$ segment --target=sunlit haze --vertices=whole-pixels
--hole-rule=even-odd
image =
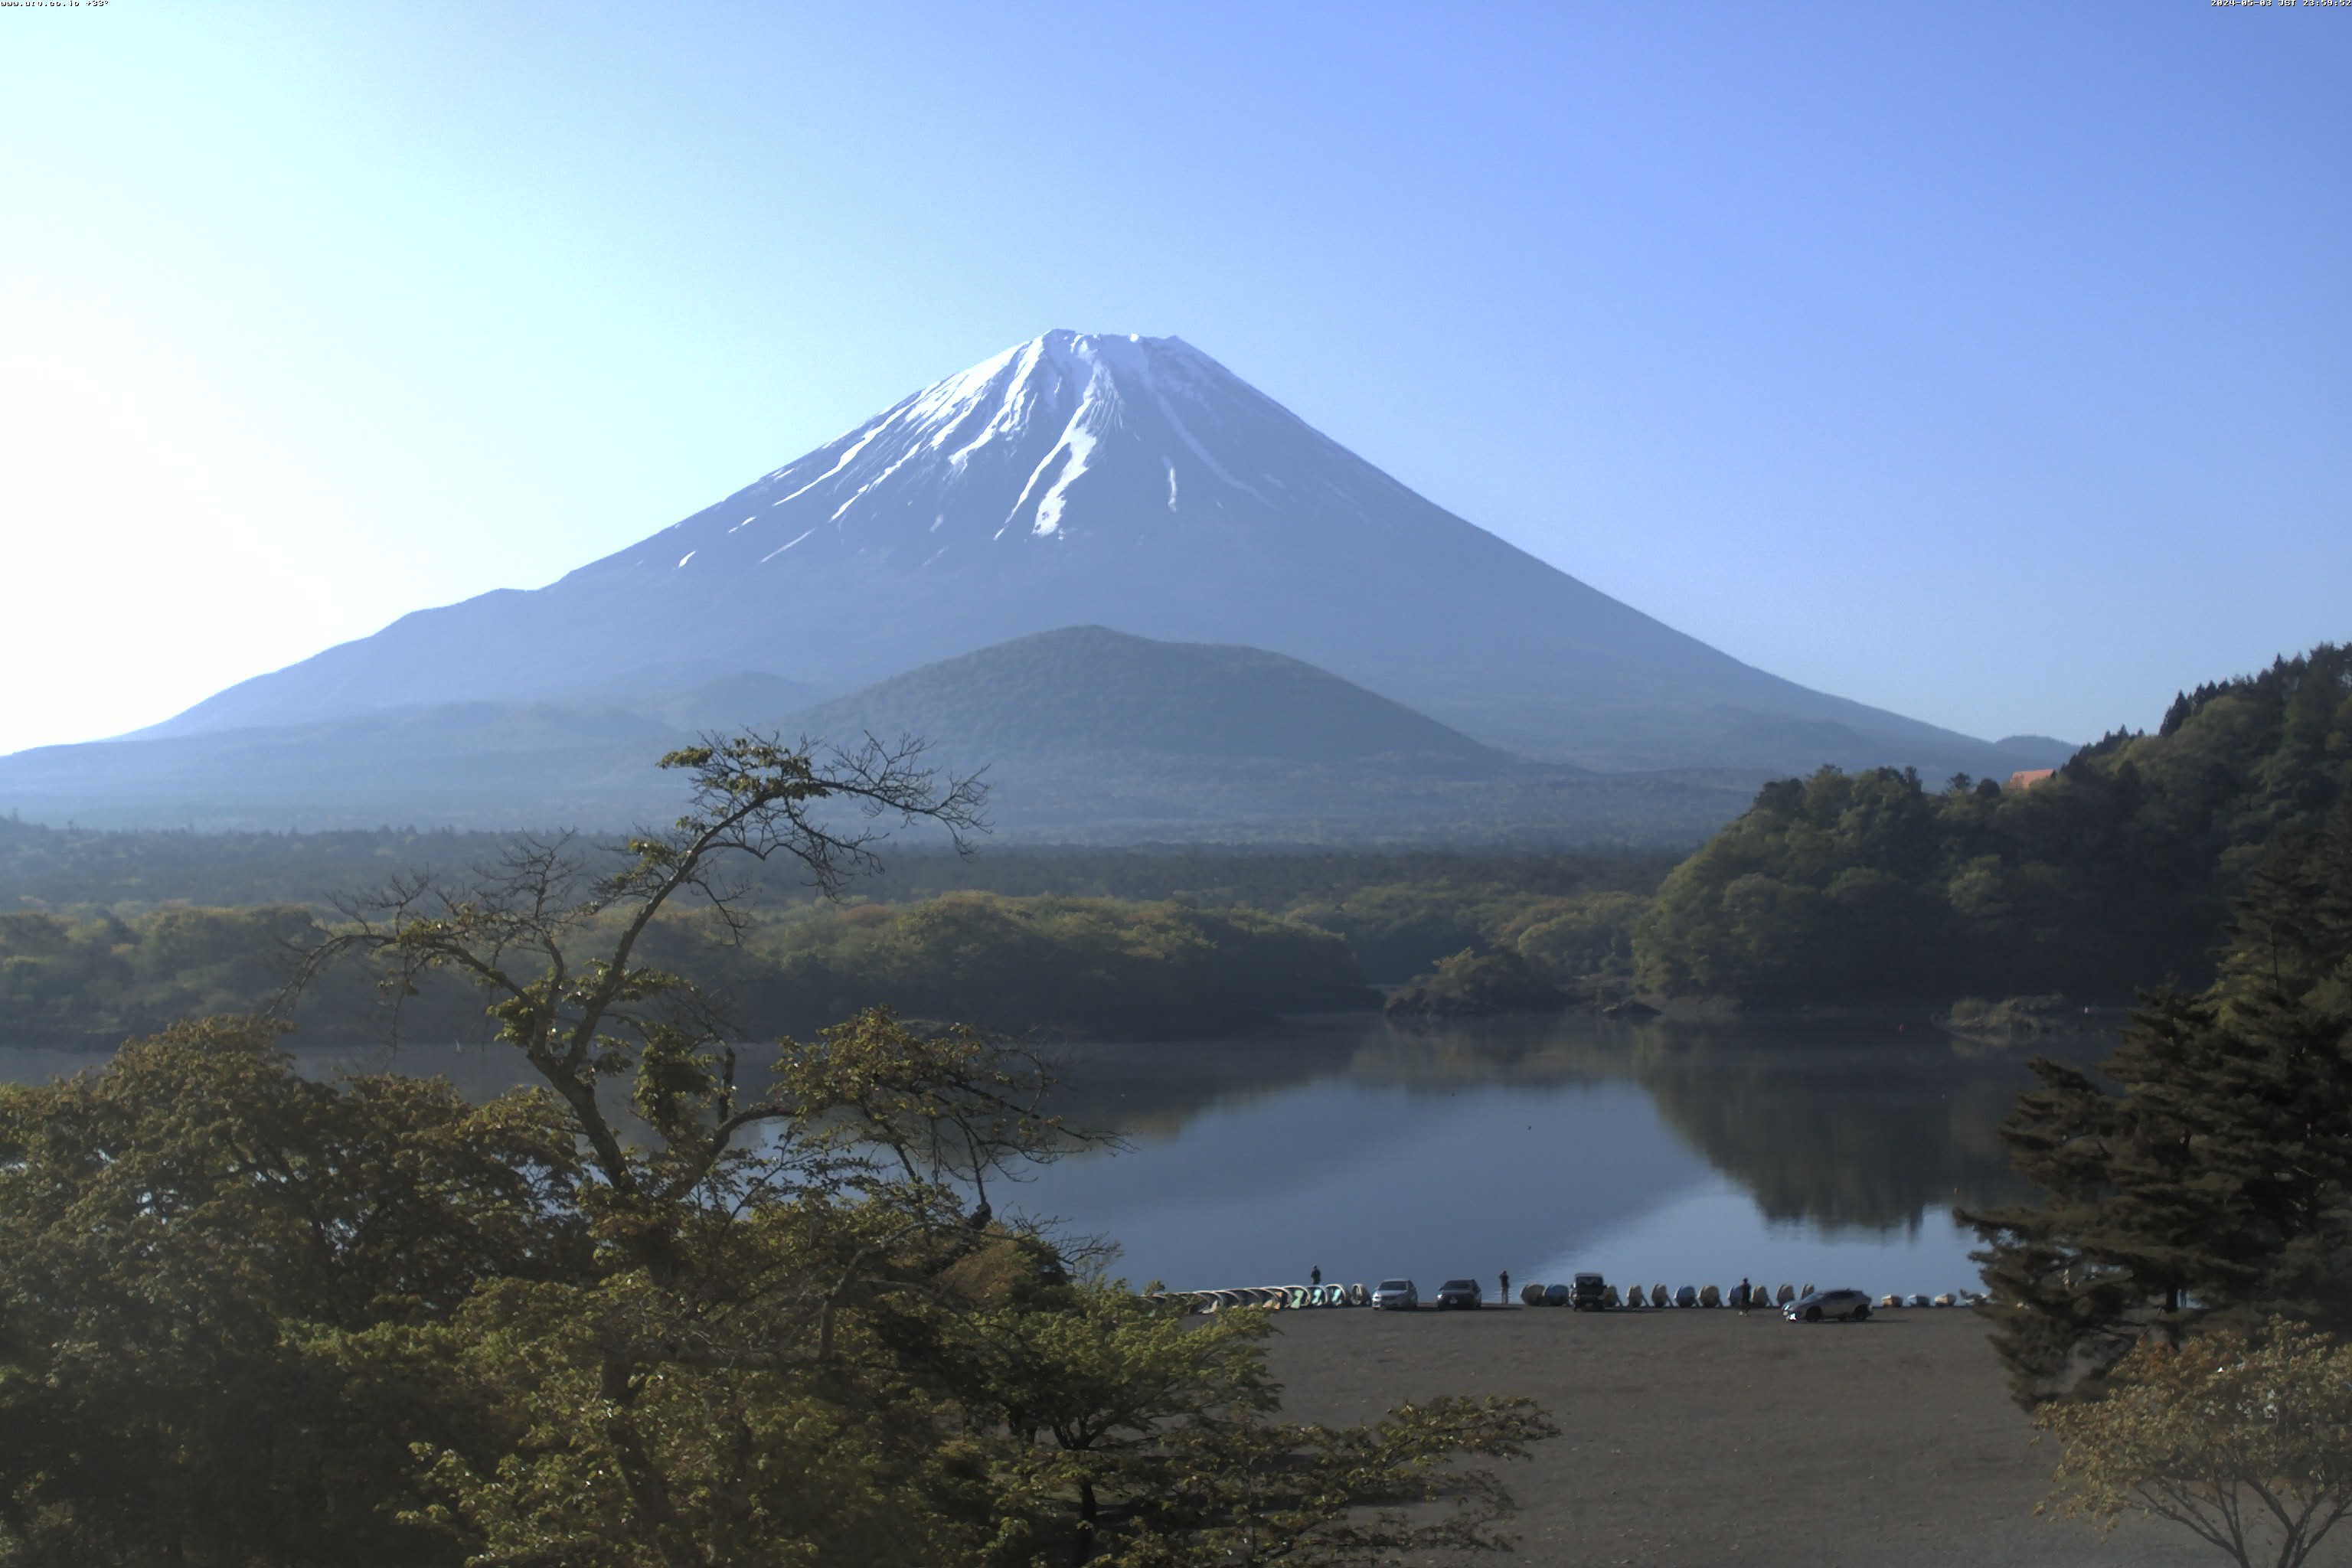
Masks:
[[[1048,329],[1179,335],[1441,505],[1643,611],[1780,677],[1980,736],[2153,725],[2170,692],[2352,631],[2352,9],[2206,5],[1540,6],[277,5],[117,0],[0,15],[0,519],[7,584],[0,752],[121,732],[423,606],[550,580],[698,510],[923,385]]]

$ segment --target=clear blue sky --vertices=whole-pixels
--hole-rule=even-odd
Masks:
[[[1181,334],[1437,502],[1667,622],[1788,678],[1982,735],[2152,724],[2174,689],[2352,633],[2352,7],[2114,4],[716,5],[116,0],[0,15],[0,750],[117,732],[424,605],[553,577],[689,513],[925,384],[1049,327]]]

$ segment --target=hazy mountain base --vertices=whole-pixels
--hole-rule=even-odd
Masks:
[[[1605,850],[1473,853],[1450,849],[1373,850],[1297,845],[982,846],[968,857],[911,841],[894,843],[888,861],[855,885],[860,899],[900,903],[957,891],[1176,901],[1282,912],[1305,907],[1378,909],[1383,932],[1429,901],[1476,910],[1486,900],[1565,896],[1602,889],[1648,893],[1681,858],[1673,852]],[[55,828],[0,818],[0,907],[138,915],[164,905],[247,906],[292,903],[329,914],[338,896],[369,889],[399,869],[456,869],[491,863],[519,838],[512,834],[387,828],[307,833]],[[771,865],[754,875],[759,905],[770,911],[810,902],[815,897],[794,868]],[[1418,965],[1462,945],[1492,923],[1480,912],[1467,924],[1450,921],[1398,961]],[[1387,940],[1350,927],[1350,942]],[[1407,974],[1384,960],[1379,973]]]
[[[478,704],[257,731],[47,749],[0,760],[0,804],[29,822],[106,828],[324,832],[399,826],[494,831],[532,825],[616,831],[661,816],[669,804],[653,758],[694,737],[631,714]],[[999,842],[1112,844],[1149,841],[1390,846],[1692,846],[1737,815],[1769,774],[1747,769],[1600,775],[1519,762],[1467,766],[1457,757],[1385,754],[1323,763],[1133,752],[996,759],[972,749],[941,747],[932,759],[947,769],[987,767],[991,823]]]

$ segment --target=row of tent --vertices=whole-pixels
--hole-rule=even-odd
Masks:
[[[1182,1302],[1187,1311],[1211,1312],[1239,1309],[1266,1310],[1339,1307],[1362,1307],[1370,1305],[1370,1293],[1362,1283],[1272,1286],[1186,1292],[1154,1292],[1150,1300]]]

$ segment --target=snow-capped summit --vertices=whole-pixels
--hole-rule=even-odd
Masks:
[[[1161,526],[1160,514],[1211,525],[1242,514],[1297,510],[1286,489],[1304,479],[1366,512],[1394,500],[1397,487],[1181,339],[1087,334],[1057,329],[920,391],[733,498],[748,510],[714,530],[709,514],[681,523],[639,548],[655,556],[679,542],[675,569],[769,563],[826,535],[859,549],[909,548],[928,565],[959,548],[969,551],[1004,542]]]
[[[1309,662],[1498,746],[1601,767],[1747,763],[1780,767],[1888,762],[1986,773],[2045,763],[1795,686],[1738,662],[1589,587],[1410,491],[1182,340],[1053,331],[936,383],[706,510],[535,592],[503,591],[407,616],[381,633],[226,690],[149,733],[193,733],[420,702],[580,696],[619,701],[757,671],[836,692],[1019,637],[1084,624],[1162,640],[1261,648]]]

